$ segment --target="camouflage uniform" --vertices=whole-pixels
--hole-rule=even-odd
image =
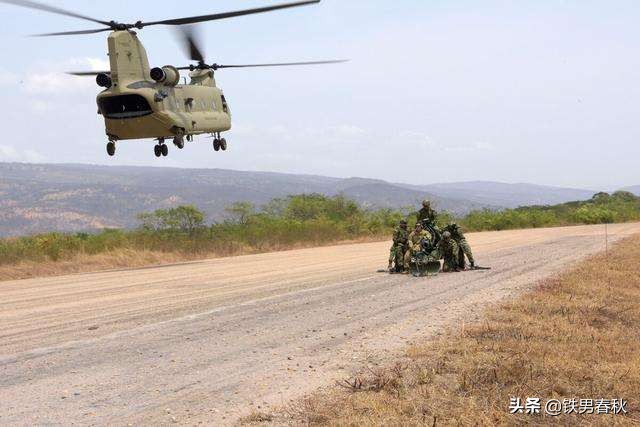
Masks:
[[[446,228],[451,234],[451,238],[455,241],[458,246],[458,265],[460,269],[465,269],[466,266],[465,261],[465,254],[472,268],[475,266],[475,262],[470,245],[468,243],[464,235],[457,224],[453,223]]]
[[[393,242],[390,251],[388,270],[391,271],[395,264],[395,271],[400,272],[404,266],[403,259],[404,253],[407,245],[408,237],[408,231],[406,227],[406,221],[403,220],[398,227],[394,230],[393,237]]]
[[[431,208],[429,200],[424,200],[422,203],[422,208],[418,211],[417,216],[417,223],[421,223],[425,221],[431,224],[435,224],[437,213]]]
[[[407,249],[404,255],[404,269],[408,272],[410,268],[411,259],[413,255],[421,250],[421,243],[423,239],[427,239],[431,236],[427,231],[422,229],[419,222],[413,232],[409,233]]]
[[[443,258],[444,261],[443,266],[443,271],[448,272],[459,271],[459,259],[458,261],[459,248],[455,240],[451,236],[450,232],[445,231],[442,238],[437,245],[437,251],[440,258]]]

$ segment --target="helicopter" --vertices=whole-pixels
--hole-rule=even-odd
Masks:
[[[97,85],[104,89],[97,96],[98,114],[104,117],[107,139],[106,150],[109,157],[116,154],[116,144],[120,141],[136,139],[155,139],[154,153],[156,157],[168,156],[167,139],[179,149],[183,149],[186,141],[192,141],[195,135],[209,134],[213,139],[214,151],[227,150],[227,140],[220,134],[231,129],[231,110],[223,91],[216,85],[215,72],[222,69],[314,65],[347,62],[343,60],[231,65],[207,63],[199,42],[191,25],[199,23],[304,6],[320,3],[320,0],[308,0],[249,9],[182,18],[148,22],[123,23],[96,19],[70,11],[38,2],[23,0],[0,0],[4,3],[76,18],[100,24],[105,28],[40,34],[34,35],[40,37],[95,34],[110,31],[107,40],[110,71],[82,71],[68,73],[77,76],[95,76]],[[138,36],[136,31],[153,25],[181,26],[184,45],[189,57],[196,64],[180,67],[169,65],[151,68],[146,51]],[[181,71],[189,70],[190,82],[181,84]]]

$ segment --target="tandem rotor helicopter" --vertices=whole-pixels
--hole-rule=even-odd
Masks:
[[[105,28],[42,34],[36,36],[83,35],[111,31],[108,37],[108,51],[110,70],[99,72],[73,72],[69,74],[80,76],[96,76],[96,83],[105,89],[97,95],[98,113],[104,117],[107,137],[107,152],[110,157],[115,154],[117,141],[152,138],[158,141],[153,150],[156,157],[168,156],[167,138],[179,149],[183,149],[186,141],[192,141],[194,135],[209,134],[213,137],[214,151],[227,150],[227,141],[220,134],[231,129],[231,110],[222,90],[216,86],[215,73],[218,69],[312,65],[345,62],[345,60],[235,65],[207,64],[193,30],[188,27],[182,28],[183,37],[190,59],[198,63],[183,67],[167,66],[150,68],[146,52],[135,31],[154,25],[181,26],[320,3],[320,0],[302,1],[250,9],[183,18],[130,24],[99,20],[59,8],[33,1],[19,0],[0,0],[3,3],[30,8],[89,21],[105,26]],[[190,83],[180,84],[180,70],[189,70]]]

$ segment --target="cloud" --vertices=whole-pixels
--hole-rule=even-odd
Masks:
[[[31,102],[30,106],[32,111],[36,113],[45,113],[54,110],[55,106],[50,102],[39,100],[35,100]]]
[[[19,150],[12,146],[6,145],[0,145],[0,161],[25,162],[43,162],[46,158],[34,150],[30,149],[24,150]]]
[[[100,71],[109,69],[109,62],[99,58],[84,57],[86,58],[72,58],[62,62],[46,64],[41,65],[35,72],[29,72],[25,80],[25,88],[28,93],[49,94],[54,94],[71,91],[87,91],[90,89],[96,88],[94,79],[90,77],[82,77],[69,75],[67,72],[72,71]]]
[[[90,65],[91,71],[106,71],[110,69],[110,64],[108,60],[104,60],[99,58],[85,58],[82,60]]]
[[[432,138],[425,134],[421,132],[409,130],[399,131],[398,137],[406,143],[412,145],[416,148],[424,147],[431,148],[435,148],[436,144]]]
[[[474,147],[478,150],[485,151],[494,151],[496,147],[492,144],[484,141],[478,141],[474,143]]]
[[[357,126],[351,125],[340,125],[336,126],[332,126],[325,129],[321,132],[335,137],[352,138],[356,138],[366,136],[367,131]]]
[[[14,73],[1,70],[0,71],[0,86],[7,85],[15,85],[19,83],[20,79],[18,75]]]

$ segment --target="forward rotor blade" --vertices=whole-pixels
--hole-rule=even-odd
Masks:
[[[74,35],[91,34],[109,31],[113,30],[110,28],[105,28],[101,29],[89,30],[84,30],[64,32],[37,34],[32,35],[32,37],[40,37],[59,36]]]
[[[184,42],[190,59],[196,61],[200,63],[204,63],[204,58],[200,44],[198,40],[197,34],[195,29],[191,27],[185,27],[181,28]]]
[[[153,25],[181,25],[190,24],[208,21],[225,19],[235,17],[253,14],[263,13],[283,9],[309,5],[320,3],[320,0],[310,0],[306,1],[303,1],[251,9],[228,12],[206,15],[191,17],[150,22],[145,23],[141,23],[141,27]]]
[[[67,72],[66,74],[77,76],[96,76],[99,74],[110,74],[110,71],[83,71],[79,72]]]
[[[300,62],[278,63],[256,64],[230,65],[220,65],[214,64],[213,69],[239,68],[270,67],[293,66],[315,65],[330,64],[334,64],[347,62],[350,60],[329,60],[325,61],[318,61]]]
[[[72,17],[89,21],[109,26],[111,24],[108,22],[99,20],[83,15],[56,7],[47,5],[37,2],[33,1],[21,0],[0,0],[0,3],[4,3],[34,9],[40,10],[56,14]]]

